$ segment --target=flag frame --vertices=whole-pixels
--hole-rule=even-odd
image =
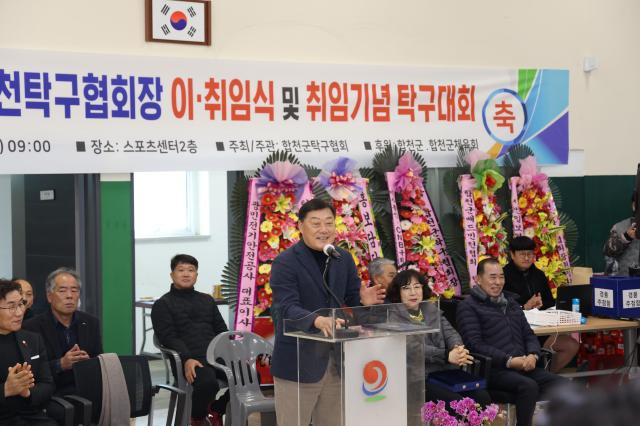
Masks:
[[[211,0],[172,0],[175,1],[180,1],[186,3],[194,3],[203,4],[205,16],[204,21],[204,26],[205,34],[204,41],[172,40],[163,39],[154,37],[153,33],[154,27],[153,29],[152,7],[154,3],[163,0],[145,0],[145,41],[148,42],[176,43],[180,44],[201,45],[211,46]]]

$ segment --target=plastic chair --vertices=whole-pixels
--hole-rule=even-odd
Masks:
[[[262,413],[261,425],[271,424],[275,426],[275,400],[271,397],[265,397],[260,388],[259,378],[256,368],[257,356],[264,355],[272,356],[273,348],[271,344],[256,334],[249,332],[229,331],[217,335],[209,345],[207,351],[207,362],[225,373],[229,384],[231,421],[227,412],[224,425],[245,426],[250,414],[256,412]],[[222,360],[223,364],[217,360]]]
[[[119,356],[127,388],[130,404],[130,418],[148,416],[148,425],[153,425],[153,396],[158,393],[160,389],[166,389],[178,396],[178,411],[175,424],[178,425],[178,417],[184,409],[185,398],[184,391],[165,384],[152,385],[148,361],[144,356]],[[77,394],[91,401],[92,407],[90,418],[82,423],[86,426],[97,423],[99,419],[102,407],[102,376],[99,358],[91,358],[91,359],[73,364],[73,370]],[[171,415],[168,415],[168,423],[171,419]]]
[[[153,336],[153,344],[162,353],[163,361],[168,359],[172,373],[173,379],[173,386],[185,392],[185,405],[181,419],[179,423],[180,426],[189,426],[192,406],[192,396],[193,388],[187,381],[183,373],[184,372],[182,361],[177,351],[173,350],[162,345],[155,333]],[[172,418],[176,408],[177,396],[172,394],[170,398],[167,425],[169,425],[170,418]]]

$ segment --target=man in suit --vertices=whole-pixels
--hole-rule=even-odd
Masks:
[[[13,281],[0,280],[0,426],[56,426],[55,422],[44,415],[43,408],[50,399],[54,391],[53,381],[46,358],[45,347],[41,337],[37,334],[21,330],[23,316],[26,308],[26,304],[22,297],[20,284]]]
[[[331,204],[319,199],[314,199],[305,203],[299,210],[299,229],[303,239],[279,255],[273,262],[270,282],[273,292],[273,307],[276,332],[271,372],[274,377],[276,413],[278,425],[283,426],[303,424],[308,425],[312,417],[315,426],[340,425],[340,380],[337,371],[335,348],[329,344],[306,342],[300,344],[300,358],[296,338],[284,336],[284,320],[295,320],[297,329],[307,332],[316,332],[328,337],[332,334],[334,322],[329,312],[329,308],[375,304],[384,301],[385,292],[382,286],[362,287],[351,254],[337,247],[340,258],[332,259],[322,252],[325,246],[334,242],[336,233],[335,222],[335,210]],[[337,319],[336,327],[344,326],[345,319]],[[326,308],[325,316],[313,313]],[[323,285],[323,273],[330,291]],[[298,410],[298,390],[300,397],[300,410]]]
[[[73,269],[62,267],[50,273],[46,281],[46,293],[50,309],[25,322],[24,328],[39,333],[44,337],[49,364],[57,389],[56,394],[65,395],[75,393],[75,384],[72,368],[74,363],[90,358],[95,357],[103,352],[100,329],[99,320],[93,316],[78,310],[81,287],[81,282],[78,273]]]

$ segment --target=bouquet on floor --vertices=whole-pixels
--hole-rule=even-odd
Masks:
[[[484,257],[495,257],[503,266],[508,262],[507,251],[507,233],[502,222],[508,217],[507,213],[502,212],[496,197],[497,190],[501,188],[505,180],[496,162],[485,153],[475,149],[468,155],[467,160],[471,167],[471,175],[460,175],[459,185],[461,192],[461,200],[466,253],[471,285],[475,285],[475,280],[478,262]]]
[[[445,402],[441,400],[434,402],[430,401],[424,404],[421,411],[422,419],[426,424],[436,426],[477,426],[490,425],[496,418],[499,414],[499,409],[497,404],[490,404],[484,409],[471,398],[467,397],[457,401],[451,401],[449,405],[453,414],[447,411]]]
[[[399,265],[406,263],[412,264],[429,279],[432,292],[436,295],[450,298],[456,294],[460,294],[460,283],[451,258],[448,254],[441,229],[427,193],[423,185],[422,168],[410,153],[406,153],[399,160],[395,171],[387,174],[387,180],[388,184],[395,232],[397,261]]]
[[[549,185],[547,175],[538,172],[535,157],[530,156],[520,161],[521,165],[519,175],[510,179],[513,228],[514,236],[524,235],[534,240],[536,247],[534,253],[536,266],[545,273],[554,297],[558,286],[568,283],[570,279],[570,262],[563,231],[565,227],[560,225],[558,213]]]
[[[364,284],[368,284],[370,280],[368,269],[369,262],[374,258],[382,256],[381,244],[375,228],[375,220],[371,206],[371,201],[367,191],[368,180],[360,177],[355,161],[345,157],[341,157],[326,164],[317,179],[319,183],[331,197],[333,205],[336,210],[336,244],[350,253],[355,263],[359,276]]]

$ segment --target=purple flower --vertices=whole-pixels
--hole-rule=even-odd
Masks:
[[[495,419],[499,412],[499,408],[497,404],[489,404],[482,413],[483,417],[490,422],[491,422]]]
[[[421,178],[422,168],[420,165],[413,157],[411,153],[408,152],[399,159],[397,167],[395,169],[396,176],[395,191],[398,192],[408,191],[413,198],[417,192],[415,191],[422,187],[422,176]]]
[[[271,190],[293,193],[295,193],[295,200],[299,201],[301,197],[308,180],[307,174],[301,166],[289,162],[278,161],[267,165],[261,170],[257,185],[259,193]]]
[[[430,401],[426,403],[425,403],[422,408],[422,418],[424,422],[429,422],[433,417],[436,410],[436,405],[434,402]]]
[[[356,168],[356,161],[345,157],[340,157],[329,162],[323,166],[323,169],[318,176],[318,181],[325,189],[333,199],[352,201],[360,194],[363,188],[359,185],[357,180],[360,176]]]

